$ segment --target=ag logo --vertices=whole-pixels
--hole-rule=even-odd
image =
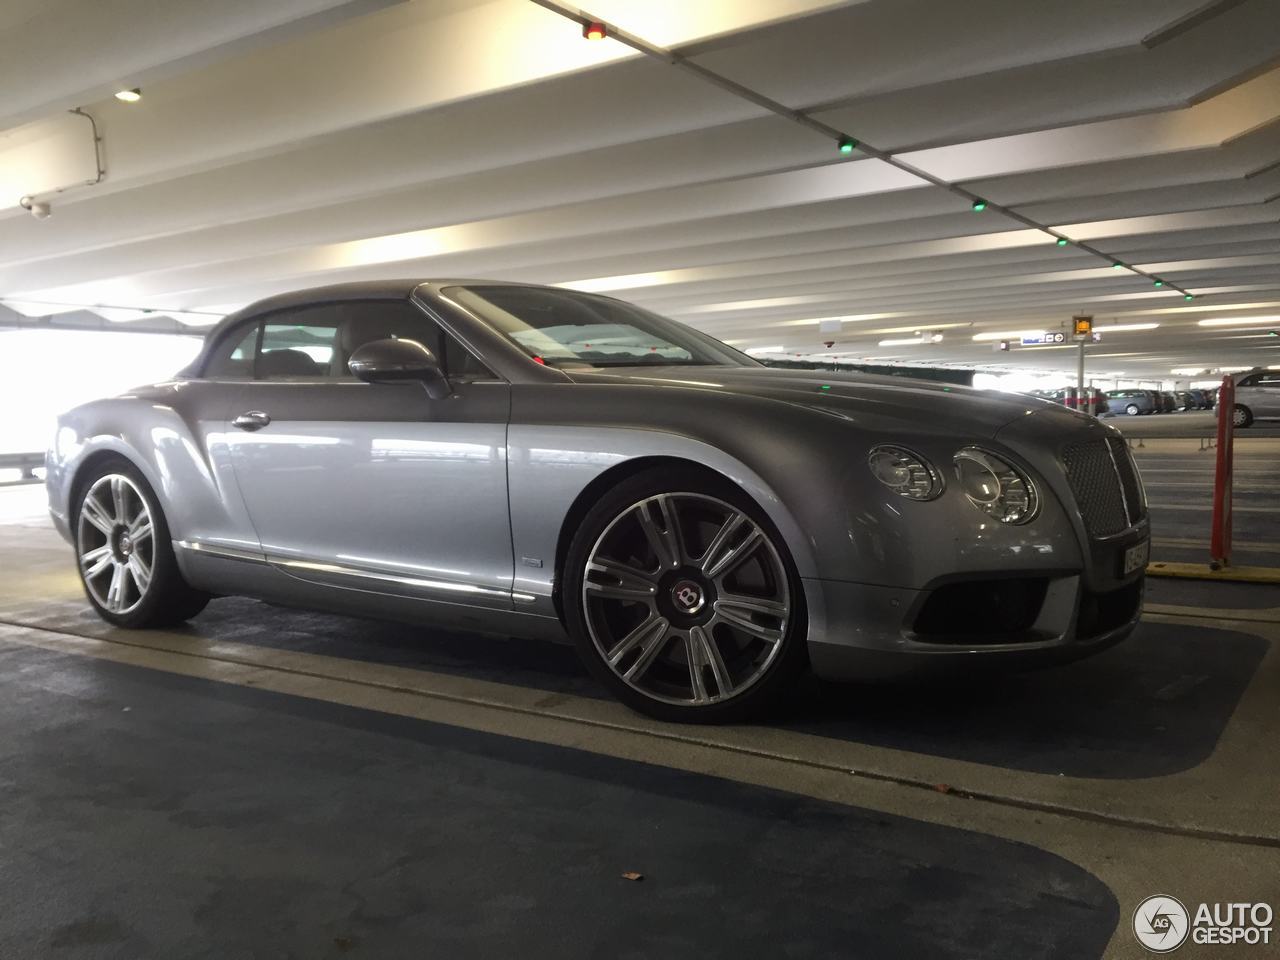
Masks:
[[[1142,946],[1154,953],[1168,953],[1176,949],[1184,943],[1189,933],[1189,916],[1183,904],[1175,898],[1167,895],[1156,895],[1145,899],[1138,906],[1133,916],[1133,928],[1136,938]]]

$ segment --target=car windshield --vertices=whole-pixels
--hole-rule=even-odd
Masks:
[[[559,366],[712,365],[757,366],[753,359],[701,333],[624,302],[592,294],[543,287],[492,285],[444,288],[442,294],[481,317],[529,355],[545,364]]]

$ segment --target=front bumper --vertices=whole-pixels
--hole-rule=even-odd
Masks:
[[[998,581],[984,573],[982,581],[951,578],[928,589],[918,590],[821,580],[803,580],[809,623],[808,651],[813,672],[826,679],[866,679],[947,673],[970,668],[1019,668],[1067,662],[1099,652],[1124,639],[1133,631],[1141,615],[1144,572],[1138,570],[1119,586],[1101,593],[1094,592],[1078,572],[1037,578],[1019,570]],[[984,584],[1008,584],[1033,598],[1033,607],[1021,600],[1022,610],[1011,616],[997,604],[985,619],[975,612],[973,600],[950,621],[938,612],[938,597],[961,596],[971,587],[981,597]]]

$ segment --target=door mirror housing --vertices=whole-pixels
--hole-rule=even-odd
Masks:
[[[348,363],[351,373],[359,379],[369,383],[392,383],[415,382],[421,383],[432,399],[441,399],[451,394],[451,388],[434,353],[426,346],[415,340],[390,338],[372,341],[359,347],[351,354]]]

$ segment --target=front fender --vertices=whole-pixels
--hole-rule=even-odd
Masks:
[[[85,468],[107,452],[125,458],[139,470],[157,496],[174,539],[196,539],[254,548],[258,545],[242,504],[224,441],[226,397],[214,384],[183,382],[150,387],[130,395],[87,403],[62,415],[48,460],[47,485],[51,514],[67,537],[74,489]]]

